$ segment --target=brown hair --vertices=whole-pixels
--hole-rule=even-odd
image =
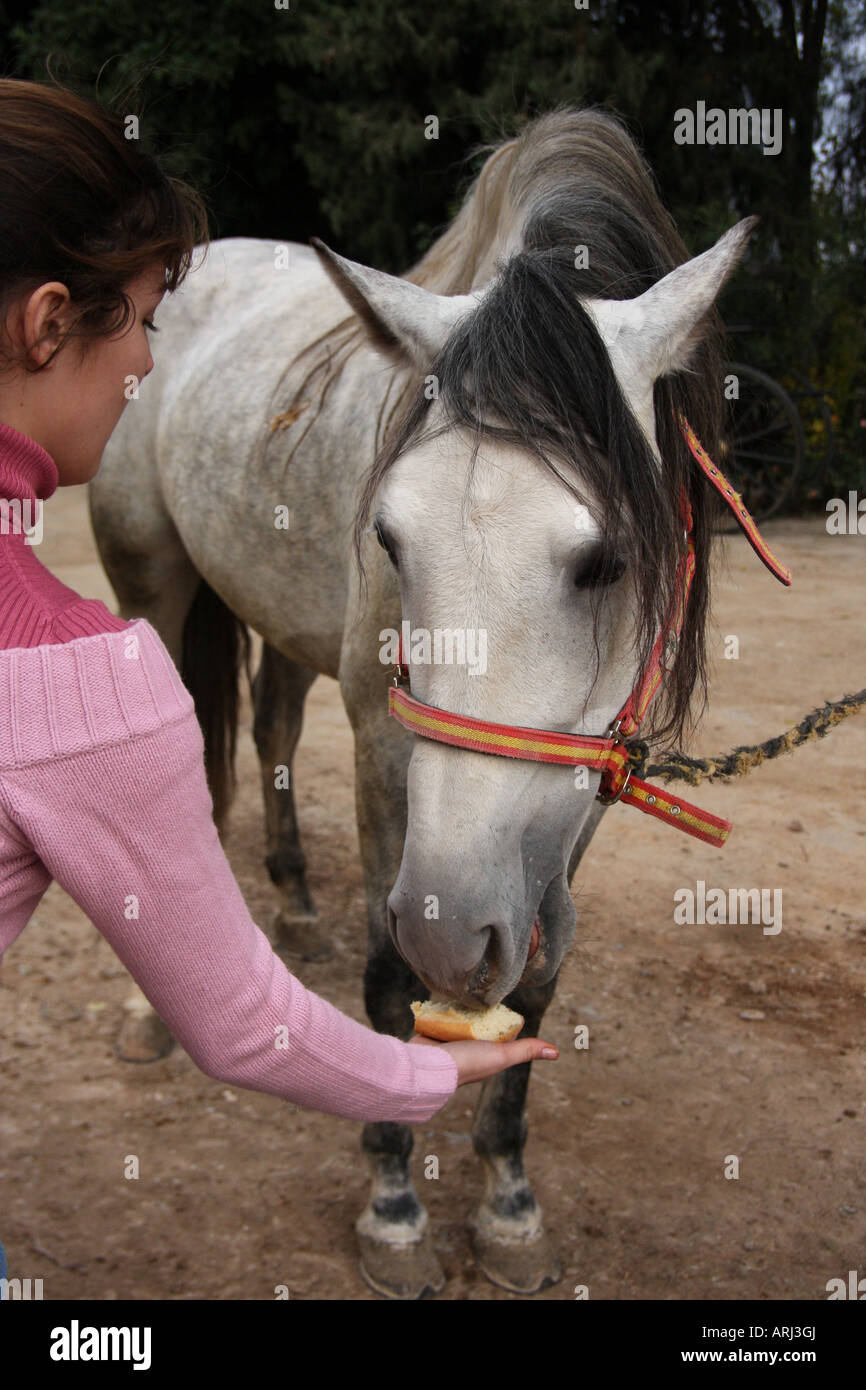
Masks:
[[[139,140],[125,137],[127,116],[55,82],[51,85],[0,77],[0,325],[4,338],[0,368],[24,367],[29,373],[41,370],[26,353],[15,356],[5,330],[6,319],[16,299],[52,279],[67,286],[75,312],[61,348],[69,337],[79,338],[82,352],[89,341],[118,334],[134,317],[134,305],[123,289],[158,259],[166,266],[166,292],[175,290],[187,274],[195,246],[208,240],[207,211],[199,194],[186,183],[167,174],[156,157],[142,148]]]

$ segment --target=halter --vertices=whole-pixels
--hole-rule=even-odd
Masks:
[[[473,751],[520,759],[587,767],[602,774],[597,799],[607,805],[621,800],[716,847],[723,846],[732,823],[703,811],[678,796],[674,796],[634,775],[634,767],[641,758],[624,740],[635,733],[666,672],[664,657],[674,650],[682,627],[695,565],[692,511],[684,494],[682,504],[686,551],[678,563],[674,614],[657,639],[649,663],[605,736],[574,734],[493,723],[451,713],[416,699],[409,691],[409,672],[404,662],[401,635],[396,674],[389,690],[389,714],[414,734]],[[701,471],[726,502],[760,560],[786,587],[791,585],[791,571],[774,557],[738,494],[708,456],[682,413],[678,413],[678,424]]]

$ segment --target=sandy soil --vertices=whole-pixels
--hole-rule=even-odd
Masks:
[[[586,1283],[593,1299],[825,1299],[827,1279],[866,1269],[866,922],[862,794],[866,717],[731,787],[702,787],[697,802],[735,821],[729,845],[719,853],[623,807],[608,814],[574,887],[581,924],[543,1031],[562,1049],[559,1062],[536,1067],[530,1089],[527,1165],[566,1270],[562,1281],[535,1297],[559,1301]],[[356,1123],[288,1107],[271,1096],[226,1088],[204,1076],[181,1050],[151,1066],[124,1065],[112,1054],[129,980],[107,943],[55,884],[3,964],[0,1004],[3,1104],[0,1125],[0,1232],[14,1273],[43,1279],[46,1299],[269,1299],[280,1282],[298,1299],[374,1299],[358,1272],[353,1224],[367,1197]],[[819,519],[768,524],[767,539],[794,570],[794,588],[783,591],[738,537],[727,542],[716,593],[711,707],[695,747],[713,753],[777,733],[819,703],[863,685],[865,543],[858,537],[829,537]],[[321,678],[311,692],[295,772],[302,832],[319,912],[334,925],[335,960],[294,967],[305,984],[363,1022],[364,904],[353,809],[351,738],[335,682]],[[482,1177],[469,1138],[476,1088],[461,1088],[432,1121],[416,1130],[414,1170],[449,1281],[443,1299],[510,1299],[474,1266],[464,1221],[480,1197]],[[263,819],[248,707],[238,755],[242,787],[226,849],[254,917],[268,931],[276,899],[262,864]],[[83,489],[66,489],[50,503],[41,558],[80,593],[112,601],[93,549]],[[676,925],[674,892],[702,878],[708,886],[783,889],[783,930],[766,936],[759,925]],[[440,1180],[423,1180],[423,1154],[440,1156]],[[124,1156],[140,1155],[141,1180],[124,1180]],[[578,1023],[590,1024],[589,1051],[571,1046]],[[739,637],[739,660],[721,658],[728,634]],[[739,1156],[739,1180],[723,1176],[727,1155]]]

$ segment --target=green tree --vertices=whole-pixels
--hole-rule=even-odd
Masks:
[[[140,114],[142,137],[172,171],[191,179],[207,197],[215,236],[247,235],[304,241],[318,234],[345,254],[396,272],[409,266],[450,219],[482,156],[476,147],[516,133],[533,116],[559,102],[607,105],[626,119],[654,169],[662,196],[694,252],[704,249],[738,217],[757,212],[762,219],[745,267],[728,285],[720,305],[727,321],[757,330],[734,344],[736,353],[777,375],[795,365],[831,392],[848,456],[863,437],[862,363],[866,350],[863,320],[864,14],[851,0],[660,0],[595,0],[581,11],[560,0],[459,0],[423,7],[405,0],[373,0],[340,5],[331,0],[292,0],[288,10],[267,2],[178,0],[115,0],[107,9],[91,0],[44,0],[31,9],[16,0],[0,0],[0,35],[7,74],[46,80],[46,54],[62,79]],[[782,109],[784,126],[782,152],[768,157],[756,146],[689,147],[674,142],[675,113],[702,100],[709,106]],[[437,118],[437,138],[431,140],[427,117]]]

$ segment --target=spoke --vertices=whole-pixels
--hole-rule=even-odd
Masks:
[[[751,422],[743,421],[740,429],[737,433],[736,438],[747,439],[760,437],[786,430],[790,428],[790,422],[783,417],[777,417],[771,421],[767,422],[761,428],[760,421],[757,428],[750,428]]]
[[[744,458],[755,459],[765,462],[772,462],[792,465],[795,461],[795,456],[788,455],[784,456],[735,449],[735,458]]]

